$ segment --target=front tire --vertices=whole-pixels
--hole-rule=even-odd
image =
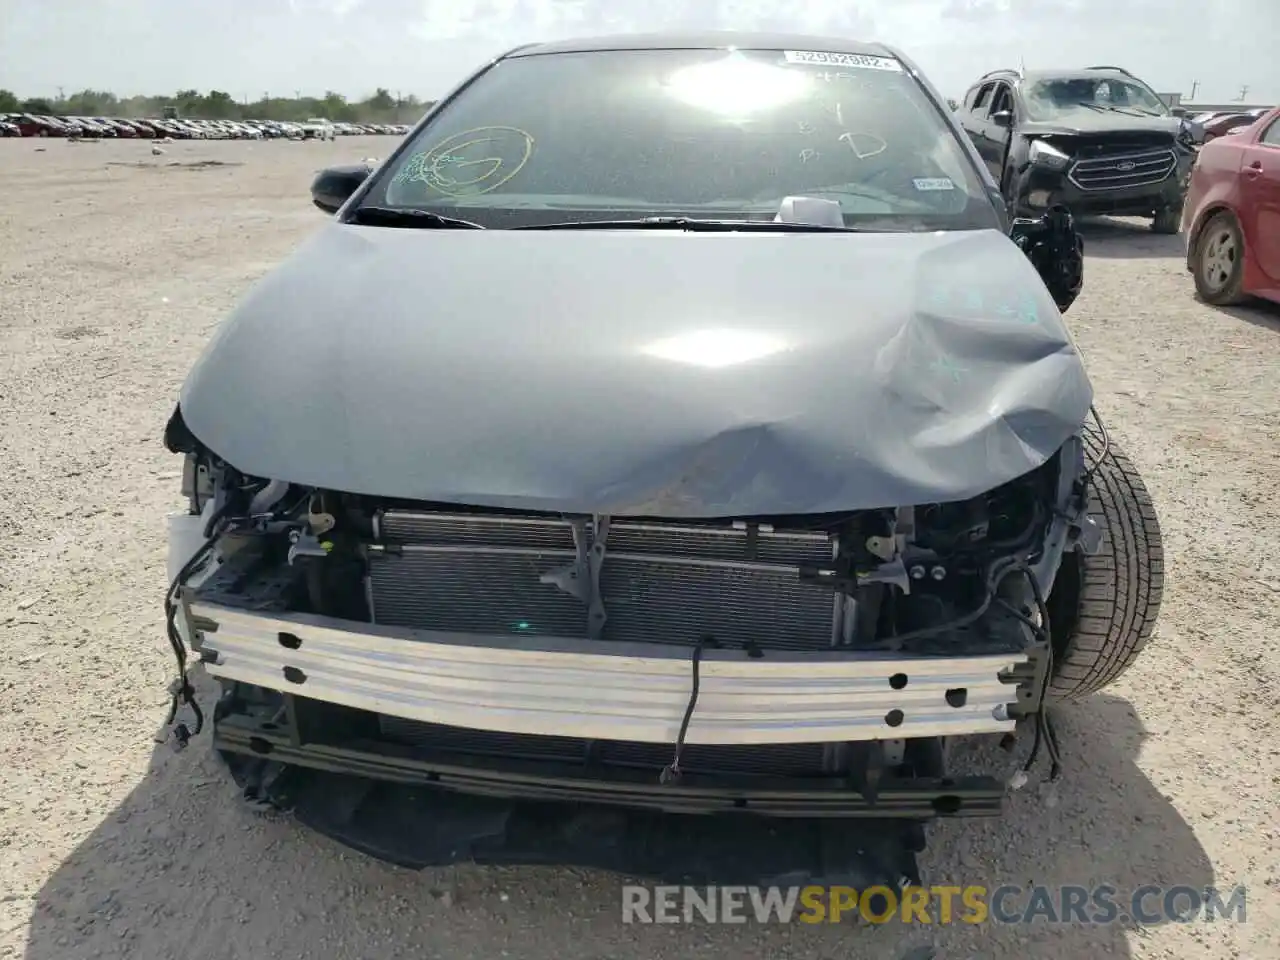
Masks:
[[[1097,465],[1092,480],[1088,512],[1103,533],[1100,549],[1094,556],[1076,552],[1066,555],[1048,602],[1054,645],[1054,667],[1047,698],[1053,701],[1078,701],[1110,684],[1132,666],[1152,635],[1162,601],[1164,570],[1162,535],[1153,502],[1135,466],[1113,440],[1107,449],[1100,428],[1090,423],[1083,432],[1087,460]]]
[[[1156,212],[1152,225],[1152,231],[1157,234],[1168,235],[1175,235],[1180,232],[1181,210],[1177,209],[1163,209]]]
[[[1200,231],[1195,242],[1194,275],[1197,292],[1206,303],[1223,306],[1241,303],[1245,298],[1243,287],[1244,261],[1244,237],[1234,214],[1224,211],[1213,216]]]

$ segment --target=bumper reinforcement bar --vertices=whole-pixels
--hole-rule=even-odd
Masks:
[[[296,613],[259,613],[204,601],[197,597],[185,606],[193,640],[210,675],[370,712],[437,724],[504,733],[666,743],[675,741],[691,694],[690,652],[686,647],[649,643],[616,643],[530,635],[485,636],[387,627]],[[839,651],[754,651],[710,648],[702,657],[700,692],[686,739],[689,744],[761,744],[841,742],[1001,733],[1014,729],[1007,712],[1018,696],[1008,672],[1027,658],[1021,653],[960,657],[933,657]]]

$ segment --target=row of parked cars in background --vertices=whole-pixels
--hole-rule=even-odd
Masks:
[[[0,114],[0,136],[18,137],[196,139],[329,139],[341,135],[403,135],[410,128],[403,124],[363,124],[310,121],[303,123],[264,120],[150,119],[35,115],[27,113]]]

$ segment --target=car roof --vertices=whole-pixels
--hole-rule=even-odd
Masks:
[[[1028,71],[1022,74],[1023,83],[1047,80],[1083,80],[1104,78],[1108,79],[1113,78],[1142,82],[1131,74],[1119,69],[1107,68],[1081,69],[1073,69]]]
[[[503,59],[565,53],[669,49],[716,49],[736,46],[745,49],[786,50],[803,50],[897,57],[895,52],[881,43],[823,36],[767,32],[698,31],[694,32],[659,32],[643,34],[623,34],[561,40],[523,46],[507,53]]]

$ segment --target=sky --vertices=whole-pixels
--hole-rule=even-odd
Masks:
[[[1195,82],[1197,102],[1231,102],[1248,86],[1246,102],[1280,103],[1280,0],[755,0],[0,0],[0,86],[24,96],[48,96],[90,87],[124,95],[218,88],[240,99],[274,95],[321,95],[329,89],[357,99],[379,88],[436,99],[489,57],[522,43],[573,36],[686,28],[794,31],[884,41],[903,48],[947,96],[959,97],[982,72],[1025,62],[1027,69],[1117,64],[1141,76],[1160,92],[1180,92],[1188,100]]]

